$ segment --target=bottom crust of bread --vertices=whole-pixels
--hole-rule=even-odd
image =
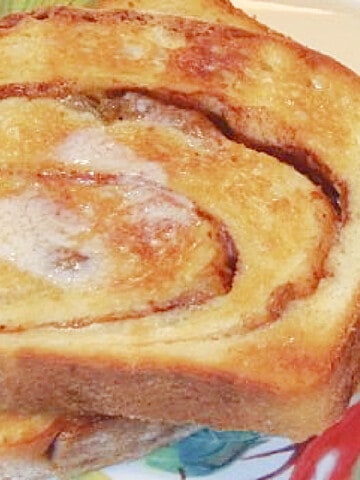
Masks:
[[[49,423],[49,419],[44,419],[43,428],[37,423],[37,427],[32,436],[28,427],[21,432],[22,427],[29,423],[29,417],[20,422],[16,422],[17,434],[17,441],[10,445],[6,444],[7,434],[3,432],[3,443],[0,447],[0,480],[43,480],[54,477],[68,479],[85,472],[96,470],[115,463],[131,460],[144,456],[152,450],[184,437],[194,431],[194,427],[177,427],[161,423],[150,422],[120,417],[115,418],[107,417],[90,417],[67,419],[55,418]],[[14,432],[8,431],[8,438],[14,435]]]

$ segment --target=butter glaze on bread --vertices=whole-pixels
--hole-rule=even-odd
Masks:
[[[4,127],[1,140],[12,145],[3,149],[3,175],[27,177],[46,171],[55,180],[59,168],[66,178],[70,164],[48,156],[74,133],[95,127],[139,156],[162,166],[168,178],[170,188],[222,223],[235,245],[237,261],[229,291],[197,303],[190,300],[179,306],[139,318],[118,319],[116,314],[94,316],[86,327],[76,315],[62,324],[51,315],[29,325],[26,319],[5,318],[1,357],[1,403],[7,407],[41,411],[52,408],[73,412],[131,415],[182,423],[190,421],[222,428],[249,428],[301,438],[320,431],[341,413],[358,378],[359,360],[357,307],[360,277],[357,241],[360,203],[358,184],[360,84],[357,76],[328,58],[283,39],[185,19],[130,12],[94,12],[60,8],[29,15],[10,17],[2,23],[0,45],[2,56],[0,74],[3,118],[10,118],[19,138]],[[128,113],[122,100],[134,91],[141,93]],[[21,129],[26,112],[36,119],[36,136],[28,123]],[[14,45],[20,41],[25,43],[20,55]],[[86,166],[73,165],[77,172],[88,172]],[[62,120],[63,129],[59,131],[56,112]],[[39,114],[42,107],[53,114]],[[302,175],[281,161],[292,164]],[[166,276],[154,279],[161,284]]]

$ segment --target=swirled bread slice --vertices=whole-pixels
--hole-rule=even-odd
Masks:
[[[1,125],[2,163],[0,256],[3,293],[0,376],[0,401],[5,407],[40,411],[52,408],[73,412],[131,415],[180,423],[193,422],[224,428],[247,428],[302,437],[319,431],[341,413],[356,382],[359,368],[357,310],[360,276],[356,239],[358,234],[357,161],[359,157],[359,78],[332,60],[280,38],[187,19],[119,11],[96,12],[59,8],[28,15],[12,16],[3,21],[0,36]]]
[[[73,478],[81,473],[98,468],[119,461],[127,461],[144,455],[153,449],[164,445],[191,433],[191,428],[170,426],[159,423],[142,421],[133,419],[102,417],[63,417],[45,414],[29,416],[10,414],[0,415],[0,479],[5,480],[43,480],[54,476],[62,478]]]

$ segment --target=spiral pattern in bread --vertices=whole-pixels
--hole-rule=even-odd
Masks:
[[[322,428],[339,414],[352,391],[358,372],[357,304],[360,285],[359,218],[360,78],[330,59],[276,35],[175,17],[126,11],[100,11],[55,8],[31,14],[8,17],[0,26],[0,131],[2,180],[0,195],[0,282],[3,299],[1,316],[4,344],[0,369],[5,372],[0,398],[5,405],[22,405],[34,410],[52,405],[63,410],[142,416],[170,421],[203,423],[223,428],[250,428],[302,437]],[[47,374],[55,388],[41,387],[38,377]],[[7,368],[14,361],[16,368],[9,374]]]

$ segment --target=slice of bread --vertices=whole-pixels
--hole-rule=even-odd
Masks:
[[[70,477],[114,463],[138,458],[158,447],[180,438],[192,432],[195,428],[175,427],[169,425],[119,417],[60,417],[52,415],[24,415],[2,414],[0,418],[0,477],[4,480],[40,480],[55,476]],[[243,28],[259,30],[264,28],[225,1],[206,2],[206,10],[203,4],[192,1],[187,4],[183,2],[159,4],[143,0],[129,6],[127,2],[98,2],[97,8],[135,8],[141,10],[159,10],[165,13],[185,14],[204,17],[204,12],[209,20],[237,24]]]
[[[360,208],[358,171],[360,119],[360,82],[357,76],[330,59],[284,39],[178,17],[119,11],[92,11],[58,8],[27,15],[10,16],[1,23],[0,95],[3,186],[0,191],[3,232],[0,247],[5,303],[2,310],[0,356],[0,402],[7,408],[126,415],[182,423],[193,422],[223,428],[245,428],[286,434],[298,439],[318,432],[340,415],[359,377],[358,303],[360,266],[357,244]],[[7,250],[7,240],[25,236],[26,240]],[[55,231],[55,240],[47,240],[48,229]],[[29,253],[28,245],[34,246],[35,258]],[[117,303],[117,288],[123,301]]]
[[[70,478],[90,470],[94,470],[119,461],[126,461],[135,459],[148,453],[153,449],[159,447],[193,432],[194,428],[178,427],[152,422],[146,422],[134,419],[102,417],[64,417],[49,415],[37,415],[29,416],[10,414],[0,415],[0,479],[5,480],[44,480],[54,476],[61,478]]]

